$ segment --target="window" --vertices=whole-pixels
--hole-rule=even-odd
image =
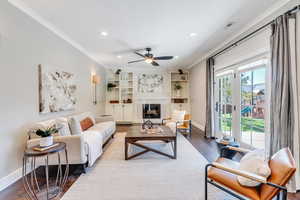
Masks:
[[[241,141],[258,148],[264,148],[265,144],[265,97],[266,87],[265,82],[266,72],[266,68],[263,64],[262,67],[245,71],[240,73],[240,101],[241,99],[240,106],[241,108],[240,121]]]
[[[265,144],[266,130],[265,126],[266,112],[266,96],[267,91],[266,82],[267,67],[268,59],[260,59],[253,62],[232,67],[228,70],[224,70],[219,72],[215,72],[215,118],[217,137],[221,137],[225,135],[231,135],[243,144],[258,148],[264,148]]]

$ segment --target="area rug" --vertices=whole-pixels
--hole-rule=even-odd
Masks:
[[[125,132],[119,132],[107,147],[104,153],[99,160],[95,163],[94,167],[89,169],[87,173],[80,176],[80,177],[63,197],[62,200],[204,200],[204,172],[205,166],[208,162],[182,135],[178,135],[177,159],[175,160],[156,154],[149,152],[132,160],[124,161],[124,146]],[[224,200],[224,193],[209,185],[209,200]],[[165,148],[166,152],[170,149],[166,146],[158,148]]]

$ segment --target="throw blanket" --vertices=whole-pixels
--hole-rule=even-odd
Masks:
[[[95,131],[86,131],[83,133],[85,138],[85,142],[87,143],[88,149],[88,161],[89,167],[91,167],[99,157],[102,153],[103,152],[102,148],[103,142],[103,136],[97,132]]]

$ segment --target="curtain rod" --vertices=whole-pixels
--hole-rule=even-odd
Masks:
[[[260,31],[264,29],[270,25],[276,20],[274,18],[273,20],[264,25],[260,27],[254,31],[248,34],[242,38],[232,44],[228,46],[216,53],[209,57],[210,59],[213,58],[214,58],[230,49],[234,47],[238,46],[239,43],[249,38],[253,35],[254,35]],[[284,13],[284,15],[289,14],[291,14],[300,10],[300,5],[297,5],[297,6],[292,9],[291,9]]]

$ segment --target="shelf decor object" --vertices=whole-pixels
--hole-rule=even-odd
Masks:
[[[94,85],[94,100],[93,102],[96,106],[97,102],[97,85],[100,84],[100,76],[96,75],[93,75],[92,78],[92,82]]]
[[[62,193],[64,186],[67,182],[69,170],[68,157],[66,146],[66,144],[62,142],[58,142],[56,145],[51,148],[46,149],[42,151],[38,151],[34,150],[40,146],[35,146],[28,148],[24,151],[23,162],[23,168],[22,172],[23,184],[25,190],[30,200],[39,200],[44,199],[49,200],[54,198],[58,196]],[[52,156],[57,155],[58,164],[57,169],[57,173],[54,180],[49,178],[49,160],[50,154],[52,158]],[[36,171],[38,166],[37,161],[41,161],[44,160],[45,170],[45,177],[37,177],[37,173]],[[65,159],[62,163],[61,153]],[[63,162],[65,167],[61,167]]]
[[[180,83],[175,83],[174,88],[176,92],[176,96],[179,97],[181,96],[181,92],[182,86],[181,87]]]

